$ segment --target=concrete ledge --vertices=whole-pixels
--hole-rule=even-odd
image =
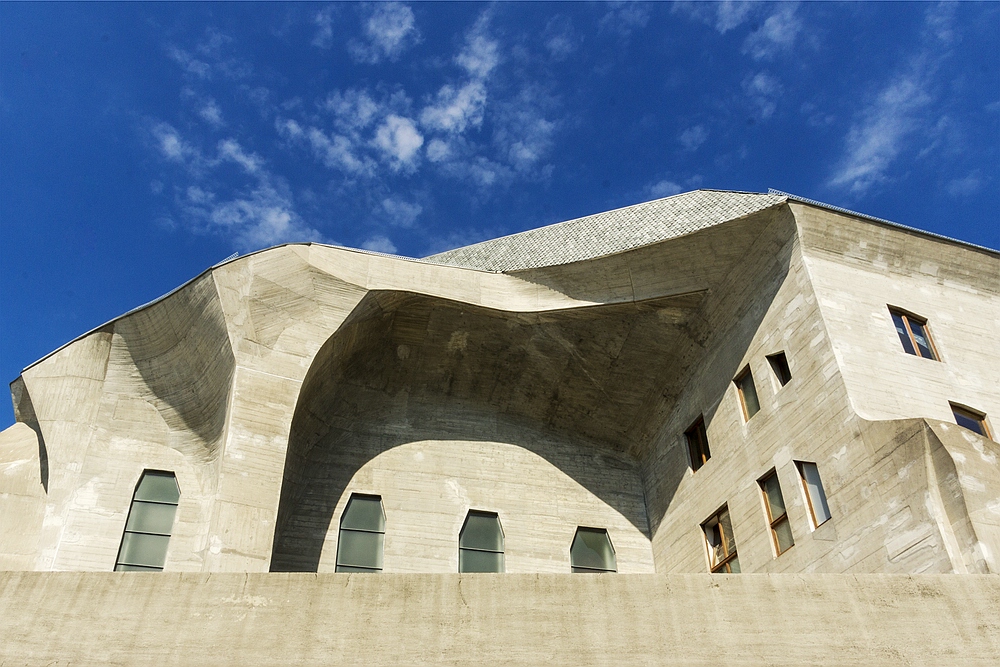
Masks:
[[[0,572],[0,665],[472,665],[890,665],[995,665],[1000,654],[1000,576],[956,575],[414,575],[111,573]]]

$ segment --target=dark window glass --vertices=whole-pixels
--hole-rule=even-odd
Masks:
[[[971,410],[952,404],[951,407],[957,424],[987,438],[991,437],[990,433],[987,427],[984,414],[979,414]]]
[[[890,308],[890,312],[895,329],[905,352],[909,354],[933,360],[937,359],[927,327],[926,320],[910,314]]]
[[[793,545],[794,543],[781,491],[776,472],[772,472],[759,481],[763,496],[767,518],[771,530],[772,540],[777,555],[781,554]]]
[[[504,539],[498,515],[493,513],[470,510],[460,534],[459,541],[459,572],[504,572]]]
[[[114,571],[159,571],[163,569],[172,528],[179,500],[179,490],[173,473],[158,471],[144,471],[134,494]]]
[[[709,553],[710,569],[712,573],[740,573],[740,566],[728,508],[726,505],[702,525]]]
[[[688,448],[692,471],[697,471],[706,462],[711,458],[705,425],[703,417],[699,417],[697,421],[685,432]]]
[[[382,570],[383,561],[385,518],[380,497],[353,494],[348,502],[341,519],[338,541],[336,572],[377,572]]]
[[[786,356],[783,351],[766,357],[773,371],[781,386],[786,385],[791,379],[791,375]]]
[[[747,421],[755,415],[760,409],[758,397],[749,365],[734,381],[738,389],[743,409],[744,416]]]
[[[606,529],[578,527],[577,531],[571,546],[571,564],[572,572],[616,572],[617,567],[615,553]]]

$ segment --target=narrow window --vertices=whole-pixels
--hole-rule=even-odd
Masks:
[[[760,409],[758,398],[749,364],[734,381],[738,389],[744,416],[747,421],[755,415]]]
[[[776,378],[781,386],[785,386],[791,379],[791,375],[786,356],[784,352],[780,352],[766,357]]]
[[[927,328],[927,320],[900,310],[890,308],[889,310],[898,336],[905,352],[912,355],[934,360],[938,359]]]
[[[571,546],[571,567],[573,573],[587,573],[616,572],[617,568],[615,553],[606,529],[578,527],[577,531]]]
[[[740,566],[730,518],[727,506],[723,506],[715,515],[702,524],[708,550],[710,569],[712,573],[740,573]]]
[[[706,462],[711,458],[705,425],[703,417],[700,415],[696,422],[685,432],[691,465],[692,471],[697,471]]]
[[[776,472],[773,470],[759,481],[764,502],[766,515],[769,523],[772,540],[776,555],[780,555],[792,546],[794,542],[782,494]]]
[[[382,570],[385,527],[385,519],[380,496],[353,494],[350,499],[341,518],[337,554],[336,572],[378,572]]]
[[[954,404],[950,404],[957,424],[987,438],[992,438],[986,423],[985,414],[979,413],[971,409],[960,406]]]
[[[825,493],[816,464],[812,462],[795,461],[802,483],[814,528],[821,525],[831,518],[830,512]]]
[[[498,515],[494,513],[470,510],[460,533],[459,542],[459,572],[490,572],[495,573],[504,572],[504,537]]]
[[[146,470],[142,475],[134,493],[114,571],[162,571],[179,499],[179,490],[174,474],[169,472]]]

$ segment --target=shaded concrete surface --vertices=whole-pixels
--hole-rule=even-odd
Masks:
[[[33,573],[0,573],[0,665],[20,665],[538,665],[995,665],[1000,651],[1000,577],[967,575],[438,575]]]

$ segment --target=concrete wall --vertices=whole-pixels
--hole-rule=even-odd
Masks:
[[[0,573],[0,658],[4,665],[384,665],[763,665],[863,665],[994,666],[1000,651],[1000,578],[991,576],[803,575],[439,575],[34,573]]]

